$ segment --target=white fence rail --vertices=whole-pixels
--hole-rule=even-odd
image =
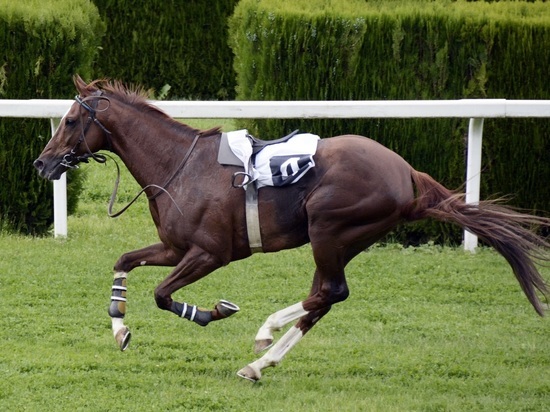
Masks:
[[[550,100],[465,99],[438,101],[427,100],[415,101],[230,101],[226,102],[210,101],[159,101],[153,103],[174,118],[323,118],[469,118],[466,190],[466,202],[471,203],[479,202],[483,122],[483,118],[503,118],[507,117],[520,118],[550,118]],[[0,100],[0,117],[37,118],[50,118],[53,134],[60,120],[73,102],[72,100],[40,100]],[[54,182],[54,236],[68,236],[67,224],[66,179],[64,174],[60,180]],[[473,251],[477,245],[477,237],[465,230],[464,241],[465,250]]]

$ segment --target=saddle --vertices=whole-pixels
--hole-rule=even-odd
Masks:
[[[239,187],[245,187],[254,181],[258,189],[265,186],[285,186],[296,182],[315,164],[313,157],[316,151],[319,136],[308,133],[300,133],[296,130],[290,134],[279,139],[266,141],[258,139],[251,135],[245,129],[222,134],[218,154],[219,164],[240,166],[244,168],[244,172],[234,172],[232,186]],[[235,183],[238,176],[242,181]]]
[[[251,141],[252,145],[252,155],[254,156],[267,146],[280,143],[283,143],[289,140],[299,132],[299,128],[289,134],[281,138],[273,140],[262,140],[255,137],[249,134],[247,135]]]
[[[251,158],[254,159],[258,153],[268,146],[286,142],[296,135],[300,131],[297,129],[284,137],[273,140],[262,140],[253,136],[246,132],[246,136],[251,143],[252,149],[252,153]],[[220,164],[225,165],[243,166],[243,162],[233,153],[229,145],[227,134],[223,133],[218,154],[218,160]]]

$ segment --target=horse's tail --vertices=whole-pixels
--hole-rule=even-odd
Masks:
[[[410,221],[428,218],[451,222],[456,224],[476,235],[497,250],[509,263],[523,291],[538,314],[543,316],[544,309],[537,295],[537,289],[547,300],[549,292],[549,287],[536,268],[535,263],[542,263],[550,261],[550,257],[545,253],[550,247],[550,243],[536,234],[535,227],[550,227],[550,219],[521,213],[510,208],[499,205],[492,201],[483,201],[476,205],[472,204],[466,204],[462,195],[447,189],[427,174],[411,169],[412,179],[416,189],[416,194],[415,198],[408,207],[404,209],[403,215],[405,219]]]

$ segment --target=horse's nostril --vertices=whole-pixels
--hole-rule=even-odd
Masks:
[[[42,170],[44,166],[44,162],[38,159],[34,161],[33,164],[36,169],[40,171]]]

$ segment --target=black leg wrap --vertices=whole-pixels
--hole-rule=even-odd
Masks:
[[[212,315],[210,311],[201,310],[195,306],[192,306],[185,303],[172,302],[171,311],[183,318],[187,319],[196,323],[201,326],[206,326],[212,319]]]
[[[120,318],[124,318],[126,310],[126,278],[124,277],[114,278],[112,289],[111,301],[108,312],[110,317]]]

